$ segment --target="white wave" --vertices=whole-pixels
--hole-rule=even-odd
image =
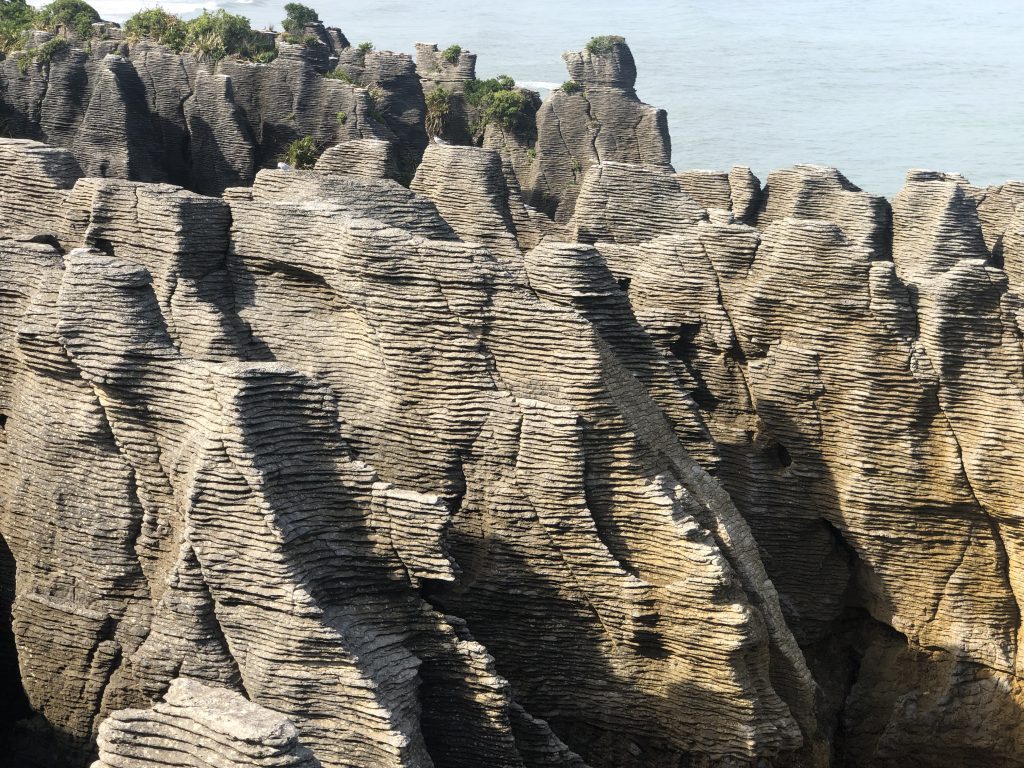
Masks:
[[[557,89],[562,85],[559,83],[540,81],[517,81],[517,85],[534,90],[553,90]]]

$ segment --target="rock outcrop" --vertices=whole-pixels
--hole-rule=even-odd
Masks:
[[[1024,544],[1019,512],[1024,438],[1024,188],[1018,181],[982,190],[956,174],[913,170],[893,203],[862,191],[833,168],[803,165],[770,173],[763,188],[750,170],[674,172],[662,113],[636,98],[634,61],[623,41],[605,37],[565,59],[576,86],[557,91],[537,112],[536,138],[489,124],[478,147],[426,142],[423,87],[459,90],[472,77],[476,56],[419,45],[417,68],[402,54],[353,50],[340,31],[310,24],[311,45],[283,43],[273,63],[201,62],[146,42],[107,41],[92,54],[69,46],[46,62],[0,64],[0,103],[28,139],[0,139],[0,747],[19,767],[130,768],[161,765],[320,768],[534,768],[1024,766],[1024,672],[1020,655]],[[269,170],[279,146],[303,135],[333,143],[312,170]],[[77,100],[60,112],[60,83],[77,83]]]
[[[609,50],[566,53],[563,57],[576,88],[571,92],[564,89],[555,90],[537,113],[536,162],[520,181],[533,205],[550,211],[557,222],[566,222],[572,215],[575,201],[586,173],[592,166],[610,162],[637,163],[671,168],[671,148],[665,112],[640,102],[635,92],[636,70],[631,52],[620,37],[608,43]]]
[[[912,173],[891,214],[886,200],[862,193],[833,169],[799,167],[770,175],[756,228],[729,222],[699,222],[689,227],[652,204],[652,222],[627,217],[638,232],[675,221],[678,233],[635,243],[608,226],[595,243],[627,290],[642,323],[690,387],[722,455],[719,476],[752,527],[791,626],[826,697],[818,715],[842,724],[835,750],[851,765],[925,765],[1020,764],[1021,717],[1017,666],[1019,617],[1015,534],[1007,516],[1019,426],[1021,351],[1015,310],[1019,302],[985,244],[975,196],[964,181],[940,174]],[[602,199],[592,203],[581,195],[575,217],[608,220]],[[650,195],[661,195],[661,181],[649,184]]]
[[[328,47],[278,43],[279,56],[267,65],[227,58],[214,65],[149,41],[126,42],[116,39],[66,45],[44,62],[30,52],[14,55],[0,63],[0,119],[12,135],[40,140],[69,149],[87,175],[146,181],[169,181],[205,194],[220,194],[226,187],[251,184],[256,169],[275,165],[289,143],[308,135],[323,147],[345,140],[375,138],[395,142],[403,170],[410,179],[425,145],[422,94],[409,56],[373,52],[345,80],[325,78]]]
[[[310,752],[300,744],[295,726],[281,715],[254,704],[237,693],[203,684],[186,678],[179,678],[172,682],[163,700],[149,709],[127,709],[118,711],[102,723],[99,736],[99,759],[91,768],[143,768],[159,763],[181,766],[215,766],[237,768],[318,768],[318,763]]]

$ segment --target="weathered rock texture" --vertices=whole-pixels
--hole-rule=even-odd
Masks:
[[[217,766],[223,768],[317,768],[318,764],[312,754],[300,744],[295,726],[282,716],[252,703],[240,695],[226,689],[208,686],[186,678],[179,678],[172,682],[163,700],[150,709],[127,709],[118,711],[102,723],[99,736],[99,759],[92,768],[143,768],[159,763],[180,766]]]
[[[0,117],[10,134],[69,148],[86,175],[146,181],[169,181],[203,193],[218,194],[226,187],[251,184],[257,168],[275,165],[288,143],[308,135],[324,146],[347,140],[373,138],[396,142],[401,167],[410,179],[427,140],[423,128],[423,99],[410,57],[382,52],[359,57],[326,32],[324,43],[313,47],[279,42],[279,56],[268,65],[228,59],[214,65],[144,40],[130,44],[119,40],[94,41],[87,52],[77,44],[58,52],[46,62],[22,53],[0,62]],[[348,61],[349,82],[324,77],[330,52]]]
[[[642,163],[670,169],[671,149],[665,111],[643,104],[635,93],[636,69],[631,52],[624,42],[615,42],[609,54],[593,54],[588,50],[563,55],[571,77],[580,89],[572,93],[556,89],[537,113],[536,160],[521,172],[522,184],[533,204],[550,212],[558,222],[567,221],[572,215],[574,203],[588,169],[595,165],[610,162]]]
[[[662,768],[666,766],[1024,766],[1024,674],[1020,653],[1024,542],[1019,516],[1024,458],[1024,357],[1020,294],[1024,271],[1024,186],[978,189],[956,175],[914,170],[893,204],[860,190],[834,169],[803,165],[770,174],[763,189],[750,170],[673,172],[663,114],[638,102],[628,48],[565,57],[584,94],[558,91],[540,111],[535,159],[518,137],[488,128],[483,147],[425,144],[421,86],[407,56],[353,52],[339,32],[312,25],[320,47],[285,47],[273,65],[224,62],[215,70],[145,43],[98,60],[73,51],[48,65],[79,71],[83,101],[61,134],[34,110],[29,129],[64,146],[0,139],[0,672],[2,747],[17,765],[128,768],[159,765],[354,768]],[[298,125],[326,127],[334,111],[349,110],[345,134],[312,171],[260,170],[270,146],[297,132],[278,113],[291,107]],[[455,87],[472,71],[471,53],[449,64],[423,46],[418,76]],[[329,51],[359,82],[384,84],[388,97],[321,76]],[[552,219],[522,201],[548,195]],[[4,105],[29,103],[8,82]],[[386,103],[391,123],[366,116]]]

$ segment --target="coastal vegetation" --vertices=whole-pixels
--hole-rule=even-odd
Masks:
[[[71,34],[83,39],[89,39],[93,32],[92,24],[101,20],[98,13],[83,0],[57,0],[37,10],[22,0],[3,0],[0,4],[0,52],[8,55],[15,51],[26,47],[29,32],[34,29],[44,30],[56,34]]]
[[[32,26],[36,11],[23,0],[7,0],[0,4],[0,49],[4,54],[8,54],[22,46],[26,33]]]
[[[515,88],[515,81],[507,75],[499,75],[498,77],[485,80],[470,80],[464,86],[465,101],[477,111],[477,129],[482,130],[488,123],[495,123],[510,131],[522,130],[526,122],[525,111],[529,103],[527,94]]]
[[[457,44],[453,44],[444,49],[441,54],[441,58],[449,64],[453,64],[457,63],[461,55],[462,50],[461,46]]]
[[[89,39],[92,35],[92,25],[102,20],[95,9],[83,0],[55,0],[38,11],[34,20],[36,27],[56,34],[63,31],[72,33],[83,39]]]
[[[289,3],[284,6],[286,17],[282,22],[282,28],[286,33],[294,35],[301,35],[304,31],[307,25],[318,23],[320,19],[317,11],[310,7],[297,3]]]
[[[230,56],[263,63],[273,60],[276,55],[276,49],[268,38],[252,30],[248,18],[221,9],[214,12],[205,11],[200,16],[186,21],[159,8],[143,10],[129,18],[124,26],[128,41],[151,40],[179,52],[189,51],[204,60],[217,61]]]
[[[322,151],[314,137],[307,135],[290,143],[284,151],[281,160],[296,169],[309,169],[313,168]]]
[[[344,70],[336,68],[324,74],[325,79],[337,80],[352,85],[357,85],[357,84],[348,73]]]
[[[137,12],[125,22],[124,28],[128,41],[133,42],[144,39],[152,40],[180,52],[185,46],[188,28],[185,22],[177,16],[167,12],[160,8],[155,8]]]
[[[586,51],[592,55],[596,55],[600,56],[612,53],[616,44],[620,44],[625,42],[624,37],[617,35],[605,35],[601,36],[595,36],[588,41],[585,47]]]
[[[425,126],[428,136],[433,137],[443,135],[447,127],[452,104],[452,92],[442,86],[438,86],[427,94],[425,98],[426,108]]]

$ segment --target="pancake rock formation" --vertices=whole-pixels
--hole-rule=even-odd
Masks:
[[[573,84],[540,101],[495,79],[483,98],[472,52],[419,44],[416,57],[354,49],[340,31],[311,22],[305,44],[279,40],[273,62],[207,61],[113,31],[88,49],[72,43],[44,63],[0,62],[0,107],[19,138],[0,139],[0,742],[10,764],[32,768],[234,768],[647,768],[1024,766],[1024,669],[1022,665],[1024,381],[1020,286],[1024,270],[1024,184],[980,189],[958,175],[915,169],[893,202],[862,191],[835,169],[802,164],[759,180],[746,168],[675,173],[663,113],[638,100],[634,59],[621,37],[598,38],[565,58]],[[307,169],[277,162],[282,146],[307,135],[328,146]],[[499,115],[498,103],[520,105],[513,122]]]

